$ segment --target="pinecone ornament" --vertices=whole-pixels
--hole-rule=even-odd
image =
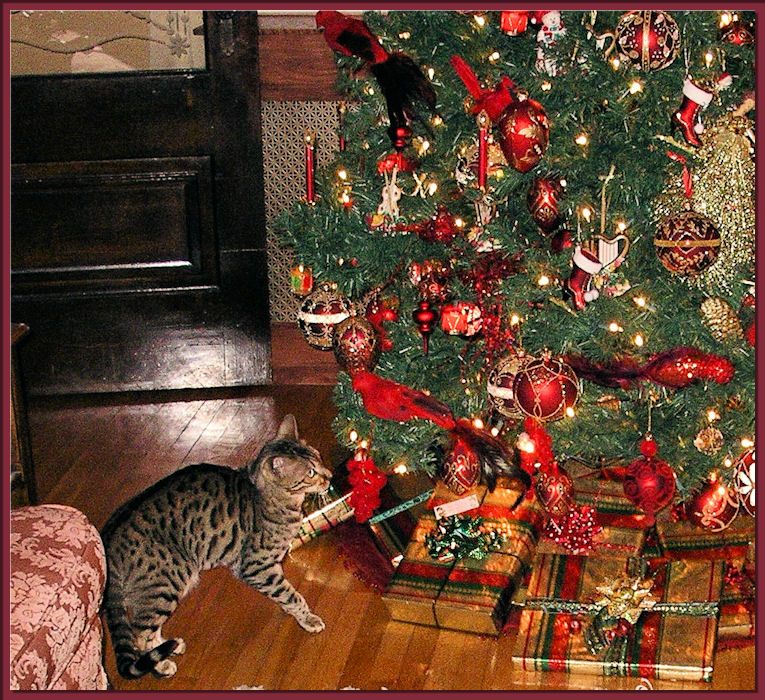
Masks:
[[[707,299],[701,304],[700,309],[705,324],[709,329],[713,337],[719,341],[727,340],[735,338],[739,339],[743,338],[743,330],[739,319],[736,313],[729,303],[719,297],[712,297]]]

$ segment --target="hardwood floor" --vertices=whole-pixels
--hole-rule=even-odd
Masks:
[[[324,633],[309,635],[272,603],[222,570],[207,572],[165,627],[166,634],[183,636],[189,650],[179,659],[176,677],[162,680],[148,676],[133,682],[122,679],[116,672],[110,643],[106,645],[106,667],[115,690],[230,690],[240,686],[261,686],[266,690],[338,690],[347,686],[367,690],[613,689],[634,689],[639,679],[522,672],[512,666],[513,635],[490,638],[391,621],[379,594],[357,579],[338,556],[332,536],[324,535],[293,551],[284,562],[285,573],[327,624]],[[99,527],[118,504],[162,476],[186,464],[204,460],[237,466],[254,456],[286,411],[295,413],[303,436],[318,448],[329,465],[338,463],[343,456],[329,428],[334,411],[330,385],[276,385],[265,387],[190,394],[128,395],[62,399],[42,398],[30,401],[30,426],[41,501],[63,503],[78,507]],[[754,647],[718,653],[713,684],[654,681],[654,689],[714,690],[754,688]]]

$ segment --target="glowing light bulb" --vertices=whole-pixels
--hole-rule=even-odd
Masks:
[[[538,278],[537,283],[540,286],[545,286],[549,285],[550,281],[549,277],[548,276],[543,274]]]
[[[633,341],[636,346],[639,347],[643,347],[645,341],[644,340],[643,336],[639,333],[637,334],[636,334]]]
[[[510,325],[513,326],[518,325],[520,321],[520,318],[518,314],[512,314],[511,318],[510,319]]]
[[[627,227],[627,223],[623,220],[619,220],[616,224],[617,229],[621,232],[625,231]]]
[[[337,261],[338,265],[341,266],[345,263],[343,262],[345,262],[343,257],[339,257]]]
[[[473,426],[477,429],[481,430],[484,428],[484,424],[481,418],[475,418],[473,421]]]
[[[497,168],[494,173],[494,176],[498,179],[500,179],[504,177],[504,170],[500,168]]]
[[[543,91],[550,91],[552,88],[552,84],[548,81],[544,81],[541,85],[542,92]]]
[[[399,34],[399,38],[404,40],[408,39],[412,36],[411,35],[409,31],[404,31],[400,33]]]
[[[642,84],[638,81],[634,79],[630,86],[629,90],[630,94],[634,94],[638,92],[642,91]]]
[[[615,333],[623,331],[623,328],[617,322],[613,321],[609,324],[609,328],[608,326],[610,332]]]
[[[498,430],[500,429],[495,426],[491,428],[490,432],[492,436],[496,437],[499,433],[500,431]]]
[[[375,94],[374,88],[372,86],[368,86],[366,89],[367,94],[371,96]]]
[[[582,208],[581,213],[588,223],[589,223],[591,219],[592,213],[591,209],[586,206]]]
[[[432,120],[432,122],[435,126],[439,126],[443,124],[443,120],[440,116],[436,115]]]
[[[357,441],[359,436],[358,435],[357,431],[353,428],[349,433],[349,439],[352,443]]]
[[[485,24],[485,18],[481,15],[476,14],[475,16],[474,14],[474,20],[479,27],[483,27]]]
[[[586,146],[588,143],[588,138],[586,134],[584,133],[580,133],[575,139],[575,143],[576,143],[581,146]]]
[[[340,169],[337,174],[339,178],[340,179],[344,181],[347,179],[347,171],[344,169]]]
[[[454,225],[459,228],[460,228],[464,227],[465,223],[460,217],[456,217],[454,221]]]
[[[369,444],[367,440],[366,439],[362,439],[360,443],[360,447],[363,449],[367,449]]]
[[[524,452],[531,454],[535,452],[535,446],[534,442],[530,439],[527,433],[523,432],[518,436],[517,445],[518,449]]]
[[[742,438],[740,442],[741,446],[747,449],[753,447],[754,443],[751,439],[747,438]]]
[[[617,70],[620,66],[621,63],[619,58],[613,58],[611,62],[611,64],[614,70]]]
[[[704,56],[705,64],[706,62],[706,66],[708,69],[711,65],[714,59],[714,55],[711,51],[707,51]]]
[[[720,414],[719,414],[713,409],[711,409],[707,411],[707,418],[708,422],[712,423],[713,422],[720,419]]]
[[[730,24],[732,20],[731,15],[731,14],[727,12],[723,12],[720,18],[720,22],[719,25],[721,28],[726,26]]]
[[[567,185],[567,181],[565,178],[561,178],[559,182],[561,186],[561,187],[565,188]]]
[[[638,307],[642,308],[646,306],[646,300],[645,298],[641,296],[636,296],[638,297],[633,297],[633,301]]]
[[[394,468],[394,473],[399,474],[403,474],[407,473],[408,469],[406,465],[407,464],[401,463]]]
[[[728,468],[732,466],[733,463],[732,460],[728,457],[727,456],[723,462],[724,466]]]
[[[500,54],[498,51],[494,51],[489,55],[488,60],[491,62],[495,62],[500,59]]]
[[[565,412],[568,417],[573,417],[575,416],[575,412],[573,408],[574,407],[568,406],[570,407],[567,407]]]
[[[432,80],[433,80],[435,75],[435,71],[434,68],[430,67],[427,71],[429,79]]]
[[[430,142],[426,140],[424,140],[421,144],[419,148],[419,155],[423,155],[427,152],[430,147]]]
[[[428,190],[427,190],[429,195],[434,195],[438,188],[438,187],[437,183],[433,182],[431,182],[428,186]]]

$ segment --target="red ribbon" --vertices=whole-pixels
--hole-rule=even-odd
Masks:
[[[509,90],[515,85],[507,76],[503,76],[499,85],[493,90],[483,89],[474,72],[460,56],[454,55],[450,60],[453,67],[475,101],[474,105],[471,110],[473,114],[478,114],[481,110],[485,110],[491,120],[495,122],[508,106],[515,101]]]
[[[687,198],[692,198],[693,194],[693,187],[691,173],[687,165],[687,160],[684,156],[668,150],[667,155],[670,159],[679,162],[683,164],[683,170],[682,174],[684,191]]]

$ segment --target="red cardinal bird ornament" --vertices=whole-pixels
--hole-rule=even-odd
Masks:
[[[336,11],[318,11],[315,18],[318,28],[323,28],[326,42],[335,52],[359,57],[366,61],[379,85],[386,102],[390,124],[388,133],[394,145],[400,141],[400,129],[408,130],[409,121],[418,120],[430,134],[431,129],[418,113],[415,105],[422,101],[431,112],[435,112],[436,96],[434,88],[415,61],[402,52],[388,53],[364,22]]]
[[[519,461],[514,451],[501,440],[483,430],[476,428],[466,419],[456,419],[448,405],[423,392],[381,377],[371,372],[361,370],[352,376],[352,386],[361,396],[366,410],[372,415],[384,419],[402,422],[416,418],[428,419],[449,432],[453,442],[461,439],[467,448],[475,453],[481,466],[483,477],[489,489],[493,492],[499,475],[522,484],[518,502],[532,483],[529,474],[519,467]]]

